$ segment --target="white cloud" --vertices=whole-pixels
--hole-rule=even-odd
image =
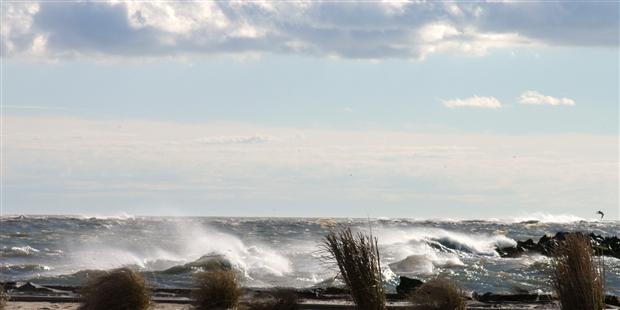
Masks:
[[[536,91],[528,90],[521,94],[520,99],[520,104],[537,105],[548,105],[557,106],[564,105],[571,106],[575,105],[575,100],[568,98],[558,98],[542,94]]]
[[[474,96],[469,98],[461,99],[458,98],[449,100],[443,100],[442,103],[445,106],[449,108],[461,108],[468,107],[475,108],[498,109],[502,107],[501,102],[494,97],[486,97]]]
[[[1,44],[7,57],[38,58],[49,60],[77,57],[113,58],[140,57],[181,57],[191,55],[230,55],[262,53],[311,55],[321,57],[372,59],[394,58],[421,59],[433,53],[455,53],[473,55],[484,55],[491,49],[498,48],[528,46],[618,46],[618,2],[590,4],[555,2],[534,3],[520,2],[486,4],[473,2],[365,1],[356,2],[292,1],[281,2],[233,1],[218,2],[206,1],[158,2],[132,1],[60,2],[48,3],[42,1],[23,3],[13,2],[3,4]]]

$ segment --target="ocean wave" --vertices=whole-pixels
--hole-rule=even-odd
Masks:
[[[292,271],[291,263],[288,258],[266,245],[258,243],[248,245],[236,236],[213,229],[214,228],[181,224],[176,228],[179,230],[179,234],[184,237],[181,241],[185,243],[185,251],[187,256],[197,258],[207,253],[214,253],[222,255],[228,259],[236,268],[245,272],[246,276],[250,277],[254,274],[261,274],[265,273],[278,276],[282,276]]]
[[[292,271],[290,260],[269,246],[258,242],[247,244],[237,236],[219,231],[213,228],[186,222],[180,221],[169,223],[175,226],[166,238],[166,242],[174,247],[167,248],[160,244],[151,243],[144,245],[135,242],[120,246],[116,240],[91,240],[91,243],[74,245],[67,251],[72,254],[73,264],[82,269],[97,269],[106,270],[126,266],[136,266],[139,270],[152,271],[161,271],[172,267],[186,265],[199,259],[204,255],[221,255],[227,259],[235,269],[241,271],[249,278],[258,275],[265,274],[282,276]]]
[[[52,269],[48,266],[39,264],[3,264],[5,265],[0,265],[0,272],[9,274],[12,273],[23,273],[27,272],[48,271]]]
[[[437,228],[414,228],[412,229],[390,229],[376,230],[376,235],[379,239],[380,245],[402,245],[404,249],[408,249],[411,254],[428,252],[424,245],[438,244],[446,249],[480,255],[499,256],[495,250],[498,247],[505,247],[516,246],[516,241],[503,235],[475,234],[468,234]]]
[[[11,281],[26,281],[31,280],[62,285],[77,285],[101,271],[124,267],[132,268],[142,273],[154,287],[192,287],[192,273],[205,269],[205,266],[191,266],[192,261],[198,263],[203,255],[220,255],[227,260],[246,286],[283,286],[306,287],[336,276],[338,270],[324,264],[323,255],[317,248],[329,227],[346,223],[359,230],[368,231],[368,219],[285,219],[170,217],[159,218],[139,217],[134,220],[83,218],[55,216],[37,217],[2,219],[4,248],[0,247],[0,256],[0,266],[5,265],[0,275]],[[450,276],[467,288],[478,291],[503,291],[517,285],[532,289],[545,287],[544,272],[549,265],[546,257],[529,255],[518,258],[499,258],[494,248],[516,245],[515,240],[537,239],[547,233],[582,230],[604,235],[616,235],[620,228],[620,221],[583,222],[577,217],[542,216],[535,214],[503,221],[398,219],[386,218],[370,221],[370,225],[379,242],[382,269],[385,279],[393,279],[397,275],[426,279],[438,276]],[[605,257],[610,292],[620,292],[620,260]],[[177,265],[171,274],[163,272]],[[567,224],[545,224],[559,221]],[[28,238],[21,237],[21,233],[30,234]],[[10,235],[21,231],[19,237]],[[23,266],[9,267],[8,263]]]
[[[580,222],[597,221],[595,218],[589,219],[584,218],[573,215],[567,214],[552,214],[537,212],[538,213],[527,214],[529,215],[520,216],[507,220],[508,222],[513,223],[549,223],[564,224]]]
[[[23,246],[19,247],[16,246],[12,247],[3,247],[0,251],[0,257],[23,257],[35,255],[35,254],[41,252],[37,249],[29,246]]]
[[[76,218],[83,219],[89,219],[110,220],[135,220],[137,216],[123,212],[122,212],[112,215],[82,215],[76,216]]]
[[[394,223],[405,222],[414,224],[418,223],[502,223],[506,224],[525,223],[531,222],[532,223],[559,224],[565,224],[583,222],[599,222],[599,217],[594,215],[590,218],[586,218],[570,214],[554,214],[542,212],[535,212],[535,213],[519,215],[514,217],[504,218],[450,218],[446,217],[440,218],[397,218],[381,217],[374,219],[380,223]]]
[[[384,261],[392,271],[398,274],[429,275],[436,273],[439,268],[459,268],[467,265],[465,261],[471,261],[472,257],[498,259],[500,255],[495,251],[496,247],[511,246],[516,245],[516,241],[501,234],[485,234],[479,233],[469,234],[438,228],[429,228],[417,227],[408,229],[386,228],[379,228],[374,230],[374,234],[378,238],[380,248],[383,254]]]

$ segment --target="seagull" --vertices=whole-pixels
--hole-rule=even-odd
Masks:
[[[601,211],[600,210],[595,213],[601,215],[601,220],[602,220],[605,214]]]

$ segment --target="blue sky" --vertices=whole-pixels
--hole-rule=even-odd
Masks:
[[[487,218],[524,216],[531,213],[571,214],[590,219],[599,208],[618,218],[618,104],[619,100],[618,9],[617,2],[569,3],[557,2],[535,3],[432,2],[424,4],[391,1],[382,2],[245,2],[170,2],[2,3],[3,213],[194,215],[277,216],[359,216]]]

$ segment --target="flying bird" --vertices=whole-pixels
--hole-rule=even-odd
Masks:
[[[605,214],[601,211],[599,211],[601,210],[597,211],[597,215],[598,213],[601,217],[601,221],[602,220]]]

